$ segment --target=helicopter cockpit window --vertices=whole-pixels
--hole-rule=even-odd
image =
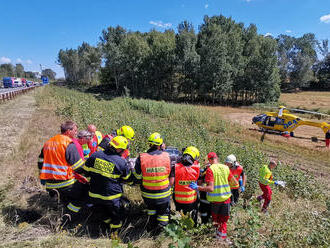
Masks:
[[[266,121],[266,125],[269,126],[274,126],[276,121],[276,117],[271,117],[273,116],[269,117],[268,118]]]
[[[262,115],[259,115],[255,117],[257,121],[259,121],[264,122],[267,116],[264,114],[260,114]]]

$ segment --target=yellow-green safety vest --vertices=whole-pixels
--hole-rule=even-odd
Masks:
[[[268,165],[263,165],[259,170],[259,181],[260,183],[265,185],[274,184],[274,183],[271,170],[268,167]]]
[[[101,142],[103,138],[102,135],[103,134],[99,131],[95,131],[95,137],[96,135],[98,142],[98,146]]]
[[[207,200],[210,202],[221,202],[225,201],[229,198],[231,197],[231,191],[228,180],[228,177],[230,173],[229,167],[225,165],[221,164],[212,164],[210,167],[213,173],[214,181],[214,191],[210,192],[207,192]]]
[[[82,146],[84,154],[84,159],[90,158],[89,157],[89,153],[86,155],[85,156],[85,151],[89,151],[87,150],[91,151],[90,150],[87,143],[85,144],[82,145]]]

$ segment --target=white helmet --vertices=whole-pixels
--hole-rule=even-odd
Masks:
[[[227,157],[225,161],[227,163],[228,163],[234,164],[236,161],[236,159],[235,155],[232,154],[228,156]]]

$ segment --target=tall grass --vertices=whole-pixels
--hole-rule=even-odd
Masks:
[[[315,233],[312,226],[304,227],[305,234],[296,233],[304,224],[303,220],[306,214],[312,214],[313,208],[300,210],[294,215],[299,221],[290,223],[290,229],[287,224],[287,215],[276,215],[276,219],[266,218],[258,213],[259,206],[251,201],[251,197],[259,193],[258,182],[258,170],[261,165],[268,162],[267,156],[248,143],[235,142],[227,131],[230,128],[237,128],[222,120],[213,113],[196,106],[127,98],[116,98],[112,100],[98,100],[92,95],[54,86],[49,86],[44,93],[45,100],[53,102],[57,114],[77,122],[81,130],[91,123],[95,124],[101,132],[106,133],[123,125],[129,125],[133,127],[136,133],[136,139],[132,146],[132,155],[136,156],[147,149],[146,139],[153,132],[158,132],[163,135],[166,144],[180,148],[191,145],[196,146],[202,153],[201,163],[209,151],[217,152],[222,162],[228,154],[235,154],[242,165],[248,177],[247,190],[242,196],[247,201],[245,205],[248,209],[236,208],[234,212],[234,218],[238,218],[233,221],[230,228],[231,234],[239,246],[245,247],[260,246],[265,247],[292,246],[296,243],[295,238],[299,238],[301,242],[299,246],[322,245],[330,243],[329,236],[323,232]],[[287,187],[284,193],[275,188],[274,196],[278,195],[284,198],[274,197],[282,204],[287,203],[287,198],[291,202],[297,201],[316,202],[314,206],[320,214],[315,220],[325,224],[325,230],[330,234],[330,227],[329,220],[326,216],[326,206],[327,196],[322,190],[322,186],[311,176],[285,165],[280,165],[274,172],[275,178],[287,180]],[[272,235],[268,236],[262,235],[263,227],[269,225],[269,221],[279,223],[272,230]],[[282,211],[280,207],[275,205],[272,211]],[[288,227],[283,234],[282,226]],[[204,240],[200,237],[194,237],[199,240]]]

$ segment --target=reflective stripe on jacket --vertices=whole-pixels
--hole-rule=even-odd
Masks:
[[[211,202],[222,202],[226,200],[231,197],[231,191],[228,180],[228,177],[230,173],[229,167],[225,165],[221,164],[213,164],[209,167],[212,171],[214,179],[214,191],[210,192],[207,193],[207,200]]]
[[[97,201],[101,200],[105,201],[114,200],[118,200],[121,196],[123,192],[123,182],[128,182],[131,175],[131,171],[127,165],[126,161],[113,151],[109,151],[109,153],[99,152],[92,154],[90,158],[85,162],[84,168],[86,175],[90,177],[90,184],[89,195],[92,199]]]
[[[260,168],[259,173],[259,181],[260,183],[265,185],[274,184],[274,183],[271,170],[268,167],[268,165],[264,165]]]
[[[191,166],[184,166],[183,164],[179,163],[175,165],[175,187],[174,189],[175,201],[179,203],[188,204],[195,202],[197,199],[197,194],[196,190],[192,190],[192,189],[188,187],[191,182],[195,182],[198,180],[200,171],[199,165],[194,164]]]
[[[46,185],[46,189],[57,189],[67,187],[74,184],[77,180],[75,179],[69,179],[69,180],[58,182],[60,183],[52,183],[46,182],[45,187]]]
[[[141,165],[142,177],[142,185],[145,189],[152,190],[161,190],[165,189],[169,187],[170,162],[170,158],[168,153],[164,152],[158,155],[152,155],[145,153],[140,154]]]
[[[231,167],[230,170],[237,181],[237,184],[236,185],[231,187],[231,189],[238,189],[239,187],[239,179],[243,171],[243,170],[242,166],[238,165],[236,167],[235,165],[232,169]]]
[[[60,134],[55,136],[50,139],[45,143],[43,148],[44,160],[42,168],[40,172],[40,180],[68,180],[73,178],[73,169],[70,165],[66,160],[66,149],[70,143],[72,143],[71,138],[65,135]]]

